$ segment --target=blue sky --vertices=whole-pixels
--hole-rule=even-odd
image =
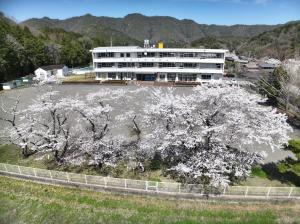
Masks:
[[[64,19],[70,17],[83,15],[89,13],[96,16],[100,16],[123,17],[128,14],[133,13],[140,13],[149,16],[159,15],[170,16],[180,19],[191,19],[199,23],[210,24],[222,24],[226,25],[239,24],[277,24],[300,19],[300,0],[51,0],[0,0],[0,10],[9,16],[14,18],[19,22],[33,17],[38,18],[46,16],[52,18]]]

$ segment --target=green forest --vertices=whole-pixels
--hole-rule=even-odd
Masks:
[[[0,20],[0,82],[8,81],[18,77],[24,76],[33,73],[35,69],[42,65],[57,64],[64,64],[71,67],[86,65],[91,61],[91,55],[89,51],[93,46],[101,46],[104,44],[99,40],[90,38],[83,35],[65,31],[57,28],[49,29],[51,28],[44,28],[40,30],[38,35],[33,35],[27,26],[23,27],[18,25],[1,15]]]

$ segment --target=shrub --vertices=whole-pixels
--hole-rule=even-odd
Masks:
[[[299,155],[300,151],[300,139],[294,139],[289,141],[288,149],[292,151],[294,153]]]
[[[257,176],[263,178],[267,178],[267,175],[265,171],[263,170],[262,169],[260,166],[256,166],[252,168],[251,173],[253,176]]]
[[[284,173],[287,172],[288,168],[289,168],[288,165],[283,162],[282,162],[277,165],[277,166],[280,173]]]

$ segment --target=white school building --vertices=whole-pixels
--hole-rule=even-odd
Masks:
[[[225,54],[228,50],[220,49],[205,49],[183,48],[162,48],[130,46],[115,46],[111,47],[98,47],[91,50],[93,59],[93,65],[97,80],[129,80],[152,81],[158,81],[162,82],[173,81],[189,81],[200,82],[221,79],[224,73]]]

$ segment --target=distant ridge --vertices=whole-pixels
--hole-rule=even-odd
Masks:
[[[55,28],[61,28],[65,30],[90,36],[91,37],[99,37],[99,35],[110,36],[117,38],[124,37],[141,42],[145,39],[149,39],[153,43],[163,40],[163,41],[171,46],[175,45],[179,45],[183,46],[189,44],[193,41],[202,38],[210,36],[219,37],[229,37],[250,38],[266,31],[268,31],[280,26],[281,25],[234,25],[230,26],[220,25],[211,25],[199,24],[192,20],[186,19],[181,20],[168,16],[146,16],[137,13],[133,13],[121,18],[105,17],[103,16],[99,17],[88,14],[82,16],[74,17],[62,20],[52,19],[45,17],[39,19],[35,18],[29,19],[19,24],[25,26],[27,26],[33,30],[38,30],[44,27]]]

